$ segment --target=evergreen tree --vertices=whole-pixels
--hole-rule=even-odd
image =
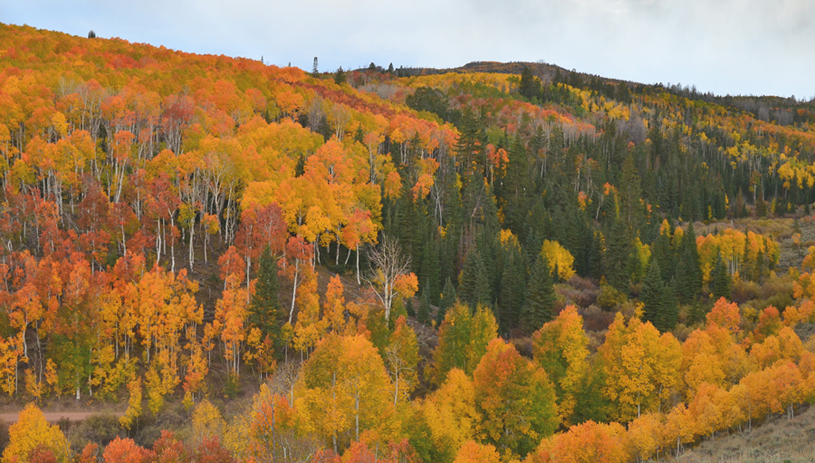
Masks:
[[[619,193],[620,203],[620,215],[625,225],[626,233],[629,238],[635,237],[644,224],[644,217],[641,200],[643,198],[639,173],[634,162],[633,156],[628,155],[624,162],[621,177]]]
[[[301,154],[298,158],[297,162],[295,166],[295,177],[301,177],[305,172],[305,164],[306,160],[304,155]]]
[[[541,92],[541,84],[539,79],[536,79],[532,72],[528,67],[524,67],[521,77],[519,87],[519,93],[528,100],[532,100],[539,97]]]
[[[629,293],[629,284],[630,276],[628,272],[631,252],[631,243],[628,238],[625,221],[619,218],[614,218],[606,234],[606,249],[603,257],[605,274],[606,279],[609,285],[626,295]]]
[[[444,207],[440,218],[442,226],[446,228],[447,232],[446,236],[458,238],[457,233],[461,225],[463,216],[462,206],[461,191],[462,183],[456,171],[455,161],[453,156],[449,156],[450,160],[447,164],[446,168],[443,173],[442,184],[443,182],[443,199]]]
[[[673,237],[671,227],[666,221],[661,228],[661,232],[653,244],[652,248],[652,258],[658,262],[663,281],[668,282],[673,278],[676,264],[675,257],[675,251],[672,243]]]
[[[694,300],[701,290],[702,286],[702,273],[700,267],[700,260],[696,243],[696,238],[693,223],[689,223],[685,230],[682,240],[679,246],[679,254],[676,272],[676,279],[675,292],[681,302],[686,304]]]
[[[255,289],[248,308],[247,321],[250,326],[259,328],[264,337],[268,336],[279,353],[283,345],[280,334],[280,330],[286,319],[286,314],[278,299],[278,271],[276,259],[271,254],[270,248],[266,246],[262,252],[259,262],[259,267]]]
[[[652,257],[650,263],[648,271],[641,290],[640,299],[644,305],[643,316],[644,319],[651,322],[655,327],[659,318],[664,308],[662,297],[664,284],[662,279],[658,260]]]
[[[744,248],[742,254],[742,258],[739,264],[739,274],[740,278],[746,280],[750,279],[755,280],[755,265],[751,262],[750,255],[750,242],[749,237],[746,233],[744,243]]]
[[[407,315],[413,317],[417,317],[417,311],[415,302],[411,299],[408,300],[403,302],[405,311]]]
[[[673,330],[675,328],[678,318],[678,305],[674,290],[674,285],[669,283],[663,285],[660,297],[662,301],[662,309],[655,325],[661,332],[665,332]]]
[[[502,184],[502,197],[505,202],[503,208],[504,216],[503,227],[512,230],[515,235],[520,237],[523,231],[523,227],[528,211],[528,197],[531,192],[529,177],[529,169],[528,154],[519,135],[517,135],[510,146],[508,154],[508,166]]]
[[[541,192],[543,181],[543,176],[546,170],[546,157],[538,155],[547,147],[547,137],[541,125],[537,125],[535,133],[529,142],[528,152],[531,156],[534,163],[531,167],[532,186],[536,194]]]
[[[466,177],[472,172],[472,167],[475,162],[477,171],[480,173],[480,177],[484,177],[486,170],[486,158],[485,154],[486,140],[484,129],[484,121],[479,116],[474,114],[469,108],[463,112],[457,125],[459,132],[459,136],[455,146],[456,158],[463,169],[461,174]]]
[[[457,299],[456,291],[451,279],[447,278],[442,292],[442,296],[440,299],[438,312],[436,318],[438,325],[443,320],[448,309],[454,305]]]
[[[479,253],[478,249],[472,249],[467,256],[461,276],[461,281],[459,287],[459,296],[461,301],[474,308],[479,304],[488,305],[491,303],[490,297],[491,293],[490,281],[486,267]]]
[[[417,320],[422,324],[427,324],[430,320],[430,304],[429,291],[427,285],[422,293],[418,309],[416,313]]]
[[[343,69],[342,67],[339,67],[334,76],[334,82],[338,85],[340,85],[346,83],[347,78],[346,73]]]
[[[485,269],[489,284],[489,296],[487,301],[495,301],[499,298],[501,281],[505,259],[503,255],[503,249],[498,238],[498,234],[492,232],[483,227],[478,234],[476,245]],[[491,266],[486,264],[491,262]]]
[[[545,323],[553,318],[553,310],[557,299],[554,290],[553,282],[550,272],[548,262],[545,257],[541,256],[538,259],[532,269],[527,285],[526,290],[525,303],[523,307],[522,320],[525,327],[530,332],[539,329]]]
[[[665,283],[661,276],[661,272],[658,261],[652,257],[648,272],[643,284],[641,295],[641,299],[644,305],[644,309],[643,318],[653,324],[656,328],[662,332],[670,331],[675,327],[678,317],[678,306],[673,287],[676,282]]]
[[[432,236],[425,240],[422,246],[420,272],[418,273],[419,281],[424,283],[422,291],[427,290],[429,295],[430,302],[434,304],[438,304],[440,288],[440,267],[439,263],[440,252],[437,240]]]
[[[499,326],[502,332],[506,332],[517,325],[520,317],[520,313],[523,306],[526,285],[525,280],[525,269],[523,263],[523,257],[518,248],[513,246],[504,252],[503,266],[501,278],[500,290],[498,300],[498,316]]]
[[[754,281],[760,283],[764,276],[766,272],[767,268],[764,249],[766,248],[760,246],[753,266],[754,266],[753,274],[754,272]]]
[[[599,233],[593,230],[592,231],[589,243],[589,248],[590,250],[587,257],[586,272],[586,276],[600,280],[602,269],[602,246],[601,237]]]
[[[543,243],[543,239],[538,229],[534,227],[527,235],[526,241],[524,244],[524,255],[526,267],[531,269],[535,263],[541,252]]]
[[[712,289],[713,299],[717,300],[723,296],[727,299],[731,299],[731,278],[723,261],[719,253],[713,272],[713,285]]]
[[[498,217],[498,210],[491,187],[481,175],[474,174],[469,176],[462,192],[462,204],[464,215],[464,223],[469,225],[471,229],[482,228],[492,236],[496,236],[501,227]]]

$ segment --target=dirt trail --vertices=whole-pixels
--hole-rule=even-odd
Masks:
[[[67,419],[71,421],[82,421],[92,415],[97,415],[101,413],[97,412],[44,412],[45,417],[48,422],[55,423],[63,419]],[[15,423],[18,419],[19,413],[0,413],[0,421],[8,423]],[[105,412],[118,417],[123,416],[123,412]]]

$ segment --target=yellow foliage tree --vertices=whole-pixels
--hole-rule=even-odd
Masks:
[[[309,417],[309,421],[321,435],[332,442],[333,447],[337,450],[341,441],[359,440],[360,433],[367,429],[376,429],[380,436],[387,437],[393,430],[394,405],[390,393],[391,383],[381,357],[369,340],[362,335],[352,336],[330,335],[320,341],[304,367],[300,387],[305,391],[301,394],[303,408]],[[299,410],[301,405],[299,400],[294,403]]]
[[[472,382],[460,368],[453,368],[447,374],[445,381],[437,391],[423,403],[422,409],[431,432],[434,447],[441,453],[451,456],[467,441],[474,437],[477,414],[475,407],[475,394]]]
[[[69,448],[67,440],[58,426],[48,424],[42,411],[34,403],[29,403],[19,415],[18,421],[9,427],[9,442],[2,455],[2,463],[28,463],[30,452],[39,447],[44,447],[51,451],[60,463],[68,460]]]
[[[223,434],[226,424],[221,415],[220,411],[210,402],[206,398],[198,403],[193,411],[192,418],[192,422],[193,434],[196,440],[201,441],[206,438],[216,437],[220,438]]]
[[[500,463],[501,459],[498,454],[494,446],[488,444],[486,445],[481,445],[473,441],[467,441],[460,449],[453,463]]]
[[[130,429],[134,422],[142,414],[142,390],[141,379],[134,374],[128,384],[129,397],[128,408],[125,413],[125,415],[120,418],[120,424],[126,429]]]
[[[547,259],[550,268],[550,272],[555,276],[555,271],[557,277],[561,280],[566,281],[576,274],[573,266],[574,258],[570,252],[564,248],[561,244],[556,241],[545,240],[542,246],[541,255]]]
[[[533,335],[533,352],[535,360],[548,374],[556,389],[558,400],[558,412],[562,422],[568,426],[577,402],[577,396],[580,391],[589,368],[588,357],[589,353],[587,346],[589,341],[583,329],[583,319],[578,313],[574,306],[567,306],[558,316],[555,320],[547,323]]]
[[[679,343],[669,332],[660,336],[658,330],[649,323],[643,323],[634,316],[627,325],[619,312],[606,334],[606,341],[598,351],[603,361],[607,380],[604,395],[617,403],[616,418],[627,421],[640,416],[643,411],[659,411],[663,402],[672,396],[681,382],[679,372],[682,360],[682,351]]]

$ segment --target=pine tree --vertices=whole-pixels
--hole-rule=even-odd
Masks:
[[[343,69],[342,67],[339,67],[334,76],[334,81],[337,85],[341,85],[345,83],[346,83],[347,78],[346,73]]]
[[[702,286],[702,275],[700,267],[700,260],[696,243],[696,238],[693,224],[689,223],[685,231],[679,246],[679,255],[676,273],[675,292],[679,300],[685,304],[689,303],[695,299],[701,290]]]
[[[505,332],[517,325],[520,317],[521,308],[523,307],[525,289],[526,285],[525,280],[525,270],[523,264],[523,257],[517,247],[512,247],[505,251],[498,303],[498,321],[502,332]]]
[[[454,305],[457,299],[456,291],[450,278],[447,278],[442,292],[442,296],[440,299],[438,312],[436,318],[438,325],[443,320],[448,309]]]
[[[532,268],[540,254],[544,240],[543,239],[538,228],[532,228],[527,235],[524,245],[524,253],[525,263],[528,268]]]
[[[540,256],[532,269],[526,288],[525,304],[522,311],[522,321],[526,329],[531,332],[540,328],[545,323],[553,318],[553,311],[556,301],[552,277],[551,277],[548,263],[545,257]]]
[[[429,291],[427,285],[422,293],[418,309],[416,313],[417,320],[422,324],[427,324],[430,320],[430,306]]]
[[[652,258],[658,262],[663,281],[668,282],[673,278],[676,264],[675,255],[675,251],[672,242],[672,232],[671,227],[667,222],[664,222],[659,235],[652,245]]]
[[[754,264],[754,281],[760,283],[763,277],[766,272],[766,262],[765,258],[764,247],[760,246]]]
[[[507,170],[503,182],[502,195],[505,202],[503,209],[504,215],[503,227],[512,230],[517,236],[521,236],[529,207],[528,197],[531,192],[530,183],[528,155],[520,136],[516,135],[509,149]]]
[[[459,288],[459,293],[461,301],[474,308],[479,304],[489,305],[491,302],[490,298],[491,288],[488,273],[478,249],[473,249],[467,256],[462,273]]]
[[[469,176],[462,192],[462,204],[464,215],[464,222],[470,225],[473,229],[478,228],[482,228],[488,233],[492,235],[497,234],[501,227],[498,217],[498,210],[492,190],[491,186],[479,175],[473,175]]]
[[[521,95],[529,100],[539,97],[541,92],[541,85],[540,80],[536,79],[531,70],[527,67],[525,67],[522,73],[519,85],[519,92]]]
[[[713,285],[712,292],[714,301],[720,299],[718,298],[724,297],[729,300],[731,297],[731,278],[724,263],[724,262],[719,254],[713,271]]]
[[[662,297],[664,284],[662,280],[658,260],[652,257],[650,263],[648,271],[642,287],[640,298],[644,305],[644,309],[643,318],[656,326],[659,318],[664,308]]]
[[[483,178],[486,171],[486,162],[485,149],[486,145],[485,126],[484,120],[478,115],[467,109],[462,114],[457,127],[459,131],[459,136],[455,146],[456,157],[459,163],[463,168],[462,172],[465,177],[473,172],[473,164],[475,164],[475,168],[480,174],[477,178]]]
[[[675,328],[678,318],[678,305],[674,290],[674,285],[669,283],[663,285],[660,297],[662,305],[662,309],[655,325],[661,332],[665,332],[673,330]]]
[[[249,325],[259,328],[264,337],[269,336],[278,351],[284,346],[280,334],[280,330],[286,319],[286,314],[278,300],[278,270],[276,260],[271,254],[270,249],[267,245],[260,256],[259,268],[255,290],[250,302],[247,319]]]
[[[430,236],[423,242],[421,253],[421,263],[418,275],[419,281],[424,283],[421,291],[428,290],[429,298],[431,303],[438,304],[439,294],[440,290],[439,286],[440,282],[440,267],[439,262],[440,252],[438,243],[434,236]]]
[[[629,284],[630,276],[628,272],[631,252],[631,245],[626,232],[626,224],[620,217],[612,220],[609,230],[606,234],[606,248],[603,258],[606,279],[609,285],[626,295],[629,293]]]
[[[409,316],[413,317],[417,317],[417,310],[415,302],[411,299],[403,302],[406,314]]]
[[[624,161],[621,176],[619,195],[620,199],[620,216],[625,225],[627,237],[632,237],[636,236],[644,221],[644,217],[641,200],[643,196],[642,193],[640,176],[632,156],[628,156]]]
[[[738,266],[738,270],[740,278],[746,280],[750,279],[754,279],[754,273],[755,267],[751,261],[750,256],[750,242],[749,237],[746,233],[744,242],[745,244],[742,254],[741,260]]]
[[[497,300],[500,294],[500,288],[503,269],[504,259],[502,247],[497,233],[493,233],[486,228],[482,228],[478,234],[476,242],[476,247],[479,252],[489,284],[487,300],[481,301],[486,305],[493,301]]]

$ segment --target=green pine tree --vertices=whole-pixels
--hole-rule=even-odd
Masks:
[[[531,332],[540,328],[545,323],[553,318],[553,311],[556,301],[552,277],[551,278],[548,262],[545,257],[539,257],[532,269],[526,288],[525,302],[522,312],[522,321],[527,331]]]
[[[442,291],[442,295],[440,299],[438,312],[436,318],[437,322],[440,326],[442,320],[443,320],[448,309],[454,305],[457,299],[456,291],[451,279],[447,278]]]
[[[467,256],[462,273],[459,288],[459,296],[462,301],[474,309],[478,304],[489,305],[490,303],[491,287],[488,272],[478,250],[474,248]]]
[[[712,289],[713,299],[716,300],[724,296],[727,300],[731,299],[731,278],[724,263],[724,262],[719,254],[713,272],[713,285]]]
[[[439,289],[440,279],[440,267],[439,262],[440,252],[438,243],[435,237],[431,236],[422,244],[420,273],[418,275],[420,278],[419,282],[424,282],[422,290],[427,289],[431,303],[438,304],[440,288]]]
[[[676,264],[675,255],[675,251],[672,242],[673,235],[670,226],[666,230],[662,231],[652,245],[652,258],[658,262],[663,281],[668,282],[673,278]]]
[[[259,267],[255,289],[248,308],[247,321],[250,326],[259,328],[264,337],[268,336],[273,341],[276,351],[280,352],[284,346],[280,334],[280,330],[286,320],[286,314],[278,299],[278,274],[277,261],[271,254],[270,248],[266,246],[262,252],[259,262]]]
[[[347,78],[346,73],[343,69],[342,67],[339,67],[334,76],[334,82],[338,85],[340,85],[346,83]]]
[[[754,269],[753,271],[754,275],[754,281],[758,282],[760,283],[764,276],[767,267],[766,262],[764,250],[762,247],[760,247],[756,257],[754,264],[753,263]]]
[[[476,170],[482,174],[478,178],[483,178],[486,166],[485,146],[486,148],[485,121],[480,115],[474,114],[470,109],[466,109],[462,114],[457,125],[459,131],[459,135],[455,147],[456,157],[459,163],[464,169],[462,173],[464,177],[468,177],[473,171],[473,163]]]
[[[531,101],[532,100],[539,97],[541,93],[541,84],[540,80],[536,78],[528,67],[524,67],[519,84],[519,91],[520,95]]]
[[[625,225],[626,233],[630,240],[634,238],[644,224],[644,213],[641,201],[643,197],[642,193],[640,176],[632,156],[627,156],[624,162],[621,176],[619,193],[620,203],[620,217]]]
[[[679,246],[679,255],[676,273],[675,292],[680,302],[687,304],[693,301],[698,295],[702,287],[702,275],[694,228],[692,223],[689,223],[685,230],[682,240]]]
[[[662,297],[664,284],[662,279],[658,260],[652,257],[650,263],[641,291],[640,298],[644,306],[643,313],[643,318],[657,327],[657,322],[664,308]]]
[[[620,217],[612,220],[609,230],[606,234],[606,248],[603,259],[606,281],[613,287],[622,293],[627,295],[629,292],[629,282],[630,278],[629,269],[630,259],[632,247],[631,243],[626,232],[626,224]]]
[[[672,331],[675,327],[678,319],[678,303],[674,291],[674,285],[670,284],[663,284],[662,291],[660,295],[662,305],[661,312],[658,317],[655,326],[662,332]]]
[[[510,146],[508,154],[508,166],[502,184],[501,195],[504,202],[503,210],[504,214],[503,228],[512,230],[518,237],[522,236],[524,223],[529,209],[529,196],[532,191],[531,187],[528,154],[519,135],[517,135]]]
[[[417,320],[422,324],[427,324],[430,320],[430,305],[429,290],[427,285],[425,285],[425,289],[422,293],[419,304],[418,309],[416,313]]]
[[[517,248],[513,247],[505,251],[501,281],[497,307],[499,326],[502,332],[506,332],[517,325],[519,321],[521,309],[523,306],[526,284],[525,279],[525,269],[523,263],[523,256]]]
[[[739,263],[739,274],[741,279],[747,280],[751,279],[754,280],[756,279],[754,273],[755,267],[753,263],[750,258],[750,243],[746,236],[745,245],[743,251],[741,260]]]

